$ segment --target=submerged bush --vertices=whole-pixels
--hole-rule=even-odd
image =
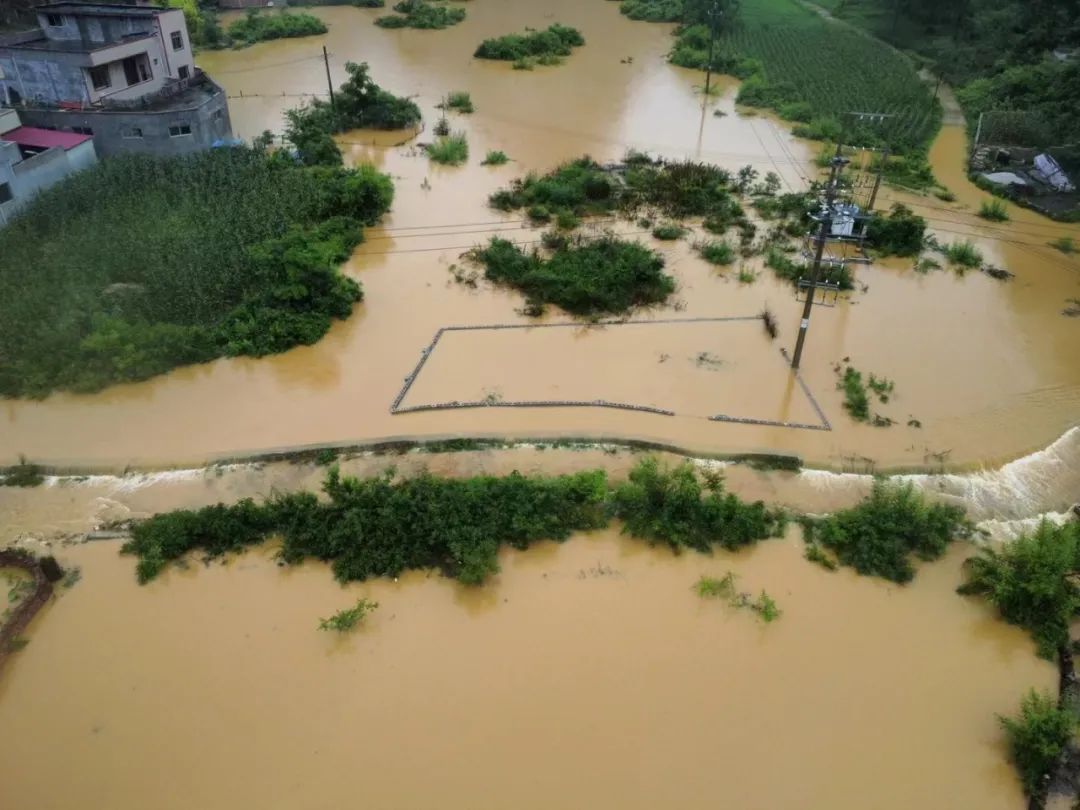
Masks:
[[[136,525],[122,552],[139,556],[137,571],[140,582],[151,580],[170,562],[193,550],[202,550],[212,557],[242,549],[277,533],[283,537],[282,558],[292,564],[309,557],[332,562],[335,575],[341,582],[380,576],[397,576],[411,568],[438,568],[468,584],[478,584],[498,570],[496,555],[501,543],[522,549],[541,539],[565,539],[573,532],[604,526],[605,474],[601,471],[554,477],[527,477],[516,473],[503,477],[482,476],[466,479],[446,479],[424,474],[412,479],[394,480],[389,474],[367,479],[344,477],[332,466],[324,483],[325,502],[306,492],[278,496],[259,506],[248,499],[233,506],[217,505],[194,511],[183,510],[157,515]]]
[[[1006,620],[1028,630],[1038,645],[1039,653],[1044,657],[1052,657],[1059,647],[1069,642],[1069,625],[1080,610],[1080,590],[1074,578],[1080,568],[1080,524],[1073,522],[1060,527],[1044,520],[1033,533],[1024,535],[998,549],[984,547],[979,550],[979,555],[967,561],[967,582],[959,589],[961,593],[980,595],[995,605]]]
[[[570,55],[573,48],[584,45],[584,38],[576,29],[556,23],[541,31],[531,30],[523,34],[511,34],[496,38],[484,40],[474,53],[475,58],[510,61],[562,57]]]
[[[259,41],[322,34],[327,33],[327,27],[319,18],[307,13],[296,13],[282,10],[274,13],[260,13],[251,8],[244,17],[233,22],[228,29],[228,35],[236,46],[247,46]]]
[[[940,558],[953,538],[967,533],[969,526],[960,507],[929,502],[909,484],[895,484],[879,479],[874,482],[872,493],[853,508],[839,511],[823,518],[806,518],[802,521],[807,542],[817,542],[834,552],[839,563],[855,568],[860,574],[878,576],[901,584],[913,579],[914,569],[910,558],[913,554],[924,561]]]
[[[510,161],[506,153],[499,150],[490,150],[487,153],[481,164],[494,166],[503,165]]]
[[[651,22],[682,22],[684,17],[684,7],[683,0],[624,0],[620,4],[620,11],[630,19]]]
[[[434,30],[444,29],[461,22],[467,14],[464,9],[448,6],[438,2],[430,2],[426,0],[401,0],[392,9],[399,14],[378,17],[375,21],[376,25],[386,28],[408,28]]]
[[[320,619],[319,630],[331,631],[342,633],[351,631],[369,614],[379,607],[378,603],[361,597],[353,607],[339,611],[328,618]]]
[[[1076,732],[1077,724],[1076,718],[1068,707],[1060,707],[1051,695],[1030,690],[1022,699],[1019,717],[997,717],[1006,735],[1011,758],[1019,774],[1026,793],[1033,797],[1042,795],[1044,788],[1044,780],[1056,765]]]
[[[446,136],[440,137],[427,148],[427,153],[430,159],[437,163],[449,165],[460,165],[468,159],[468,145],[465,133],[459,132]]]
[[[42,396],[55,389],[94,391],[116,382],[146,379],[175,367],[230,354],[263,354],[320,339],[334,318],[347,317],[360,293],[358,285],[335,270],[362,237],[361,226],[375,223],[389,207],[394,192],[390,179],[372,169],[307,168],[242,147],[173,158],[121,155],[71,177],[40,195],[0,234],[0,396]]]
[[[636,242],[628,242],[609,235],[592,241],[575,240],[546,260],[534,252],[528,253],[507,240],[494,237],[486,247],[474,250],[473,258],[484,266],[486,278],[494,282],[507,284],[520,290],[532,301],[539,304],[554,304],[573,314],[582,315],[623,313],[633,308],[663,302],[675,289],[674,279],[663,272],[664,259]]]
[[[652,233],[653,237],[662,241],[670,241],[679,239],[687,232],[686,228],[674,222],[669,222],[658,225],[652,229]]]
[[[870,245],[885,255],[910,256],[917,254],[922,249],[927,220],[914,214],[912,210],[900,203],[895,203],[888,216],[875,213],[867,224],[866,233]]]
[[[456,91],[450,93],[439,107],[443,109],[450,109],[465,114],[472,114],[475,110],[469,93],[464,91]]]
[[[983,263],[983,256],[971,241],[951,243],[944,248],[944,254],[950,264],[966,268],[977,268]]]
[[[998,199],[992,199],[981,204],[978,216],[984,219],[995,222],[1004,222],[1009,220],[1008,210],[1004,202]]]
[[[722,240],[710,240],[695,245],[695,249],[704,260],[715,265],[729,265],[733,263],[735,259],[735,254],[730,244]]]
[[[624,531],[636,537],[665,544],[675,550],[689,548],[707,552],[714,546],[735,549],[782,533],[786,520],[782,512],[770,510],[760,501],[748,504],[724,490],[722,478],[714,475],[707,478],[703,486],[691,464],[684,463],[674,468],[664,468],[652,457],[641,461],[630,474],[628,481],[617,486],[612,493],[612,514],[624,523]]]

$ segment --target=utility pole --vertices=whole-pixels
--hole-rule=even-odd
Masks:
[[[328,53],[325,44],[322,48],[326,73],[331,107],[336,107],[335,99],[328,59]]]
[[[715,42],[717,30],[717,18],[723,14],[719,7],[719,0],[715,0],[710,7],[708,15],[709,19],[710,37],[708,60],[706,71],[706,80],[704,94],[706,100],[708,99],[710,91],[711,79],[711,75],[713,63]]]
[[[791,365],[794,370],[799,369],[821,267],[822,259],[832,222],[836,185],[840,170],[848,161],[842,155],[842,140],[837,142],[836,153],[831,162],[831,169],[829,181],[826,191],[826,199],[823,213],[820,220],[814,262],[811,273],[811,278],[801,319],[799,331]]]
[[[883,176],[890,153],[888,147],[884,147],[871,196],[867,206],[867,212],[872,213],[883,178]]]

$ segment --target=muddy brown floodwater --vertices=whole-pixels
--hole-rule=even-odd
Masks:
[[[994,713],[1011,712],[1027,687],[1053,688],[1056,669],[1035,657],[1029,638],[955,592],[963,550],[921,569],[913,585],[901,588],[843,572],[829,573],[804,561],[796,538],[768,542],[747,553],[679,557],[603,532],[501,556],[502,572],[491,586],[472,590],[424,573],[341,588],[321,563],[279,570],[266,546],[223,565],[173,570],[146,588],[134,584],[134,560],[117,557],[118,544],[104,541],[64,550],[65,562],[82,566],[82,580],[35,619],[28,646],[10,660],[0,683],[0,762],[5,807],[65,810],[72,808],[379,808],[683,808],[715,806],[844,810],[954,807],[1010,810],[1023,805],[1019,784],[1006,760]],[[697,577],[736,571],[741,589],[773,595],[784,614],[770,625],[691,591]],[[381,605],[356,633],[338,638],[315,629],[319,620],[362,596]]]
[[[515,177],[587,153],[600,160],[617,159],[629,148],[779,172],[787,189],[805,188],[818,145],[793,138],[786,126],[767,115],[736,112],[733,80],[702,108],[701,74],[667,65],[669,26],[630,22],[608,2],[505,0],[469,4],[466,22],[445,31],[382,30],[371,24],[378,12],[341,6],[311,10],[329,24],[329,34],[199,55],[198,62],[227,88],[236,134],[249,138],[265,129],[282,131],[282,111],[326,89],[320,48],[328,46],[335,83],[344,79],[343,62],[367,60],[378,83],[396,93],[415,96],[430,125],[445,92],[469,90],[477,109],[472,116],[451,115],[453,127],[469,137],[470,163],[460,168],[435,167],[411,144],[392,146],[406,135],[349,132],[340,139],[348,161],[369,161],[396,177],[395,208],[344,268],[365,285],[366,302],[319,343],[270,358],[222,360],[88,396],[56,395],[43,402],[4,402],[0,424],[0,461],[13,462],[20,453],[40,462],[118,467],[131,463],[190,463],[266,449],[401,436],[483,435],[522,436],[581,435],[662,440],[700,452],[782,450],[798,453],[815,465],[842,468],[854,458],[871,458],[880,469],[945,464],[960,468],[1002,462],[1046,446],[1078,422],[1080,411],[1080,320],[1061,315],[1069,298],[1080,298],[1080,261],[1048,248],[1047,241],[1080,231],[1011,207],[1012,223],[989,225],[972,214],[985,195],[963,177],[964,134],[959,126],[946,126],[931,153],[936,173],[959,197],[955,205],[887,189],[884,197],[916,204],[942,242],[971,237],[990,261],[1017,274],[1008,284],[977,273],[961,277],[948,270],[919,276],[904,259],[856,269],[860,290],[834,308],[816,309],[803,367],[806,380],[832,425],[831,432],[709,422],[717,406],[735,401],[738,415],[771,420],[786,413],[793,383],[772,357],[761,374],[758,357],[792,345],[801,308],[789,287],[764,270],[753,284],[738,284],[735,267],[721,273],[694,257],[687,244],[658,244],[626,222],[618,227],[662,250],[679,285],[676,305],[639,314],[638,318],[753,316],[766,304],[780,317],[781,339],[769,346],[762,335],[731,342],[729,331],[655,326],[656,341],[626,345],[600,328],[555,340],[518,337],[519,349],[497,333],[480,333],[472,352],[448,350],[420,378],[426,399],[448,401],[482,390],[559,400],[645,398],[660,402],[676,416],[581,408],[488,409],[391,415],[390,403],[438,329],[446,325],[527,324],[516,292],[455,284],[448,270],[464,250],[496,233],[525,243],[539,238],[517,215],[501,215],[485,207],[487,194]],[[579,27],[588,41],[561,65],[528,72],[470,58],[482,38],[558,21]],[[876,410],[898,422],[889,430],[853,423],[843,411],[832,365],[846,356],[859,369],[895,380],[896,397]],[[487,149],[503,149],[514,160],[503,168],[478,165]],[[684,361],[704,353],[724,362],[708,370]],[[659,367],[663,355],[676,359],[679,366]],[[554,312],[544,322],[568,320]]]

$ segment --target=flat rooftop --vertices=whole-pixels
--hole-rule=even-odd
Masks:
[[[12,50],[25,50],[51,52],[76,53],[90,53],[130,42],[153,38],[157,34],[148,32],[128,35],[101,43],[87,43],[82,40],[51,40],[45,37],[43,33],[34,38],[21,41],[13,36],[6,39],[0,36],[0,47]]]
[[[46,13],[69,14],[83,16],[126,16],[151,17],[164,11],[173,10],[162,6],[141,6],[112,3],[91,4],[64,2],[58,2],[37,6],[32,10],[38,13]]]

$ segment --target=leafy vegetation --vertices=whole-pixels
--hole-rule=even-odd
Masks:
[[[724,599],[733,607],[748,609],[758,614],[766,623],[770,623],[780,617],[782,613],[774,599],[762,590],[757,599],[753,599],[749,593],[737,592],[735,583],[736,578],[733,572],[727,572],[723,578],[703,576],[695,583],[694,590],[701,598],[716,599]]]
[[[1067,255],[1077,252],[1079,248],[1078,248],[1074,239],[1070,237],[1062,237],[1049,243],[1051,247],[1052,247]]]
[[[997,198],[982,202],[979,209],[978,216],[984,219],[995,222],[1004,222],[1009,220],[1008,210],[1004,202]]]
[[[977,268],[983,263],[983,255],[975,246],[973,242],[967,240],[962,242],[955,242],[944,247],[943,252],[950,264],[966,268]]]
[[[995,605],[1006,620],[1028,630],[1034,639],[1042,656],[1051,658],[1059,647],[1069,642],[1069,625],[1080,610],[1080,591],[1075,578],[1080,569],[1080,524],[1074,522],[1061,527],[1043,521],[1035,530],[998,549],[983,546],[978,555],[967,562],[967,582],[959,589],[960,593],[980,595]]]
[[[1020,775],[1026,793],[1030,796],[1040,796],[1044,789],[1044,778],[1057,764],[1059,759],[1076,732],[1077,721],[1069,707],[1061,707],[1051,695],[1031,690],[1022,698],[1019,717],[998,717],[999,722],[1006,735],[1011,758]]]
[[[632,470],[627,481],[614,488],[611,499],[613,515],[623,522],[625,532],[653,543],[664,543],[677,552],[685,547],[705,552],[717,545],[727,549],[739,548],[773,536],[779,536],[786,525],[786,517],[782,512],[770,510],[760,501],[748,504],[724,490],[723,479],[719,474],[705,473],[704,486],[691,464],[685,463],[673,468],[663,467],[652,457],[643,460]]]
[[[675,222],[668,222],[657,225],[653,228],[652,233],[653,237],[662,241],[670,241],[679,239],[686,234],[687,229]]]
[[[465,19],[466,13],[464,9],[446,5],[442,0],[402,0],[392,7],[397,14],[378,17],[375,21],[376,25],[386,28],[403,28],[407,27],[416,29],[439,30],[458,24]]]
[[[710,577],[702,575],[693,587],[700,598],[729,598],[735,595],[735,575],[729,571],[723,578]]]
[[[715,265],[731,265],[735,260],[735,252],[728,242],[721,240],[709,240],[698,243],[695,247],[696,251],[706,261]]]
[[[29,488],[38,486],[44,482],[43,469],[39,466],[28,462],[24,459],[20,459],[20,464],[0,470],[0,486],[9,486]]]
[[[584,38],[577,29],[556,23],[543,30],[527,30],[525,34],[511,34],[483,41],[473,54],[477,58],[495,60],[512,61],[528,69],[535,63],[544,64],[556,64],[564,57],[569,56],[574,48],[585,44]]]
[[[772,245],[765,251],[765,266],[772,270],[777,277],[796,284],[804,277],[809,278],[809,269],[804,265],[794,261],[779,247]],[[824,265],[820,270],[818,281],[837,285],[840,290],[854,290],[854,280],[848,265]]]
[[[437,138],[427,149],[428,156],[433,162],[449,165],[460,165],[468,159],[468,146],[466,137],[463,132],[459,132]]]
[[[464,91],[456,91],[450,93],[439,107],[443,109],[453,110],[465,114],[472,114],[475,110],[469,93]]]
[[[232,23],[228,29],[228,35],[235,47],[248,46],[260,41],[323,34],[327,32],[327,27],[319,18],[307,13],[299,12],[280,11],[271,13],[260,13],[253,9],[249,9],[245,16]]]
[[[506,164],[510,160],[506,153],[499,150],[489,150],[482,161],[482,165],[498,166]]]
[[[895,203],[887,217],[875,212],[867,224],[866,234],[869,244],[884,255],[911,256],[918,254],[922,249],[926,226],[926,220],[901,203]]]
[[[224,355],[264,355],[321,339],[334,318],[346,318],[361,295],[360,286],[335,270],[362,238],[362,226],[375,223],[389,207],[394,194],[391,180],[373,169],[303,168],[282,157],[271,157],[238,147],[167,159],[138,155],[119,156],[73,176],[43,193],[0,233],[0,395],[41,397],[56,389],[94,391],[113,383],[145,379],[180,365],[202,362]]]
[[[341,165],[341,152],[331,138],[332,134],[362,128],[391,130],[408,128],[418,124],[422,117],[418,107],[412,100],[395,96],[377,85],[370,77],[367,63],[346,62],[348,78],[337,90],[334,104],[318,99],[312,100],[307,106],[287,111],[285,139],[295,147],[302,162],[308,165]]]
[[[834,552],[840,564],[852,567],[861,574],[877,576],[900,583],[909,582],[914,576],[911,555],[924,560],[935,560],[944,553],[949,542],[970,530],[961,507],[929,502],[909,484],[893,484],[880,479],[875,481],[871,494],[854,507],[839,511],[823,518],[806,518],[802,520],[807,543],[818,543]]]
[[[849,366],[845,370],[841,379],[836,386],[844,392],[844,407],[853,419],[860,422],[869,420],[870,416],[869,403],[866,387],[863,382],[861,372]]]
[[[624,0],[620,5],[620,12],[630,19],[649,22],[682,22],[684,17],[684,5],[682,0]]]
[[[544,259],[536,252],[527,253],[509,241],[495,237],[486,247],[474,249],[471,257],[484,266],[486,277],[493,282],[507,284],[523,292],[530,302],[532,311],[542,311],[544,304],[554,304],[573,314],[582,315],[623,313],[637,306],[646,306],[664,301],[675,289],[674,279],[663,272],[664,262],[662,257],[639,244],[608,235],[594,240],[579,239],[556,251],[550,259]]]
[[[342,633],[351,631],[369,614],[378,608],[378,603],[361,597],[353,607],[339,611],[328,618],[320,619],[319,626],[320,630]]]

